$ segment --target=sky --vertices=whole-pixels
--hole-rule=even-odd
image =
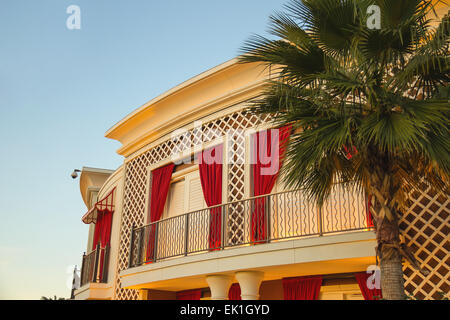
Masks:
[[[117,169],[124,159],[116,153],[120,143],[103,137],[106,131],[128,114],[148,101],[180,83],[238,55],[243,44],[253,34],[267,35],[269,14],[280,10],[287,0],[163,0],[70,0],[1,0],[0,5],[0,292],[0,299],[39,299],[43,296],[69,297],[72,278],[70,268],[81,263],[81,258],[87,243],[88,227],[80,221],[86,210],[79,189],[79,179],[73,180],[69,174],[76,168],[89,167]],[[80,29],[68,29],[66,23],[70,15],[66,11],[70,5],[79,5],[81,21]]]

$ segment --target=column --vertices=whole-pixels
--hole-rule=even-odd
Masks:
[[[239,283],[241,290],[241,296],[242,300],[259,300],[259,290],[264,274],[263,272],[259,271],[242,271],[236,273],[235,276]]]
[[[232,281],[232,276],[228,275],[216,274],[218,275],[210,275],[206,276],[206,280],[210,289],[211,293],[211,300],[228,300],[228,294]]]

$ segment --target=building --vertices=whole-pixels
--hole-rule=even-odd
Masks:
[[[366,270],[375,270],[375,236],[366,213],[367,200],[364,195],[336,188],[326,205],[321,210],[307,200],[301,190],[287,190],[278,179],[277,171],[264,175],[258,174],[255,168],[268,168],[261,153],[254,153],[255,148],[268,146],[279,153],[274,159],[281,164],[283,140],[289,130],[270,131],[266,119],[247,112],[248,101],[262,92],[266,80],[271,77],[270,71],[257,64],[240,64],[234,59],[201,74],[157,97],[130,114],[106,132],[106,137],[120,141],[122,145],[117,152],[124,157],[124,164],[115,171],[83,167],[80,179],[80,190],[88,211],[81,220],[90,225],[87,249],[82,261],[81,286],[75,292],[75,299],[140,299],[147,300],[170,299],[270,299],[309,298],[347,300],[375,297],[380,293],[364,287],[368,275]],[[449,292],[450,258],[448,244],[450,203],[448,197],[425,188],[422,193],[411,193],[413,204],[401,221],[405,241],[415,249],[417,259],[431,274],[424,276],[406,263],[404,268],[405,286],[408,293],[420,299],[438,299],[441,292]],[[308,293],[300,289],[309,287]]]

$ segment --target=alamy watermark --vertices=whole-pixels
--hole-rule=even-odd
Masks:
[[[66,27],[70,30],[80,30],[81,28],[81,10],[79,6],[77,5],[71,5],[66,9],[66,13],[70,15],[67,19],[66,22]]]
[[[257,132],[252,129],[245,130],[239,129],[232,129],[228,130],[224,133],[217,129],[211,128],[199,121],[195,121],[193,130],[182,129],[178,129],[172,132],[171,139],[173,146],[171,155],[171,159],[176,165],[183,164],[201,163],[212,164],[259,164],[261,167],[261,175],[273,175],[279,172],[280,166],[280,144],[286,141],[280,141],[280,129],[272,129],[262,130]],[[250,141],[250,150],[249,154],[246,149],[246,141]]]
[[[66,12],[69,15],[66,20],[66,25],[67,29],[72,30],[81,30],[81,8],[77,5],[71,5],[67,7]],[[381,28],[381,8],[377,5],[369,5],[366,11],[367,15],[368,15],[366,24],[368,29],[375,30],[373,29],[380,30]]]
[[[366,269],[366,273],[371,275],[367,278],[366,284],[369,290],[377,289],[381,289],[381,271],[379,267],[375,265],[371,265]]]
[[[375,30],[373,29],[380,30],[381,28],[381,10],[379,6],[377,5],[370,5],[367,9],[366,13],[368,14],[367,22],[366,23],[368,29]]]

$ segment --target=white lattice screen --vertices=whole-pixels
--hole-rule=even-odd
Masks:
[[[147,193],[147,167],[170,158],[173,153],[178,153],[202,143],[207,143],[215,139],[217,133],[224,135],[233,131],[237,135],[242,134],[241,130],[254,127],[264,122],[259,117],[241,110],[221,117],[203,124],[200,131],[198,127],[189,131],[189,135],[183,134],[173,139],[169,138],[164,142],[133,159],[126,164],[124,199],[124,205],[121,224],[121,230],[116,277],[115,298],[120,300],[137,299],[138,295],[136,290],[121,289],[120,283],[119,272],[127,268],[128,262],[131,231],[133,226],[142,226],[144,222],[145,205]],[[227,201],[242,200],[244,196],[244,165],[245,137],[242,135],[234,138],[233,149],[229,151],[230,156],[234,158],[228,169],[229,180],[227,193],[228,197]],[[239,217],[235,216],[230,228],[236,236],[240,236],[239,227]]]
[[[450,288],[450,247],[449,243],[450,219],[450,202],[448,197],[435,191],[428,186],[424,185],[422,193],[413,191],[410,197],[411,201],[411,205],[400,222],[400,227],[407,243],[412,249],[416,258],[424,269],[430,271],[429,275],[425,276],[408,264],[404,264],[404,275],[406,292],[410,295],[418,299],[442,299],[441,293],[449,294]]]

